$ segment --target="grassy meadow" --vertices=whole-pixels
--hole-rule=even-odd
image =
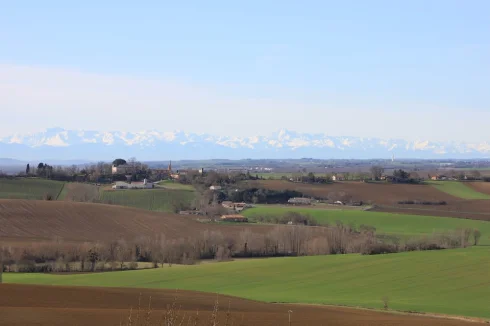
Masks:
[[[158,182],[155,184],[159,187],[171,190],[180,190],[195,191],[195,188],[191,185],[182,184],[178,182],[176,182],[172,180],[164,180],[159,182]]]
[[[460,228],[471,228],[480,230],[481,234],[480,244],[485,245],[490,245],[490,222],[476,220],[429,216],[364,211],[360,210],[325,209],[321,209],[298,207],[271,206],[264,205],[242,211],[244,215],[254,222],[260,215],[265,218],[283,215],[290,211],[298,212],[309,215],[315,219],[319,224],[334,224],[338,221],[358,227],[363,224],[376,227],[378,234],[383,234],[396,235],[404,237],[419,236],[429,235],[435,232],[451,231]]]
[[[56,200],[62,192],[65,183],[63,182],[48,180],[33,178],[9,179],[2,179],[0,181],[0,198],[5,199],[43,199],[44,196],[49,194]]]
[[[6,283],[19,283],[57,285],[98,286],[177,289],[194,290],[231,295],[267,302],[278,302],[343,305],[376,308],[383,308],[382,297],[388,297],[390,309],[490,318],[490,311],[487,306],[490,301],[490,247],[472,247],[471,248],[435,251],[413,252],[395,254],[364,256],[358,254],[302,257],[240,260],[231,262],[203,264],[194,266],[176,266],[149,270],[88,274],[57,275],[49,274],[28,274],[6,273],[3,278]]]
[[[455,197],[463,199],[490,199],[490,195],[485,194],[477,191],[469,187],[462,182],[454,181],[429,181],[427,182],[440,191],[444,192]]]
[[[109,190],[101,191],[100,196],[100,201],[103,203],[134,207],[153,211],[168,212],[172,212],[180,205],[187,205],[191,203],[194,198],[194,192],[185,190],[148,189],[139,189],[137,190]]]

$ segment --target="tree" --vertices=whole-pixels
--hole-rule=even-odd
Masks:
[[[477,229],[474,229],[473,231],[474,245],[476,246],[478,243],[481,236],[481,232]]]
[[[371,174],[373,179],[375,180],[379,180],[384,172],[384,168],[380,166],[372,166],[370,169]]]
[[[112,163],[113,165],[117,167],[118,166],[127,164],[126,160],[119,158],[117,159],[115,159]]]
[[[4,266],[3,265],[3,248],[0,248],[0,284],[2,283],[3,271]]]
[[[409,173],[401,169],[397,170],[396,169],[393,173],[393,176],[398,179],[404,180],[409,179],[410,175]]]
[[[135,157],[130,157],[132,158],[129,158],[127,163],[130,167],[132,169],[130,169],[133,174],[136,174],[137,170],[137,169],[140,164]]]
[[[97,262],[100,260],[99,248],[93,247],[88,252],[88,259],[91,264],[91,271],[94,272],[96,267]]]
[[[478,170],[475,170],[471,171],[471,176],[475,179],[479,179],[481,178],[481,174]]]
[[[43,170],[45,166],[44,165],[42,162],[38,164],[37,169],[39,170]]]
[[[314,183],[316,179],[314,174],[313,172],[309,172],[307,176],[307,179],[309,183]]]
[[[26,166],[26,175],[29,175],[30,170],[30,166],[29,162]]]

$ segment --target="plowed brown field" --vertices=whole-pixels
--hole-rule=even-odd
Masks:
[[[465,184],[470,187],[479,192],[490,195],[490,182],[469,182]]]
[[[272,227],[266,225],[258,226],[222,225],[204,224],[179,215],[154,212],[133,208],[111,205],[57,201],[6,200],[0,200],[0,240],[5,241],[12,241],[33,242],[41,240],[51,240],[55,237],[59,237],[67,241],[102,241],[115,240],[121,238],[132,240],[138,237],[164,234],[167,239],[177,239],[195,236],[206,230],[222,231],[224,235],[236,236],[246,228],[251,228],[254,232],[263,233],[270,231]]]
[[[309,184],[295,183],[279,180],[264,180],[262,181],[256,181],[248,182],[249,185],[273,190],[295,190],[310,196],[321,197],[328,197],[340,193],[344,193],[350,195],[354,201],[372,202],[381,205],[393,205],[400,201],[404,200],[449,201],[458,199],[441,191],[429,185],[418,185],[400,184],[378,183],[348,182],[337,182],[330,184],[323,185],[317,184]]]
[[[446,205],[431,206],[429,205],[409,205],[387,206],[378,206],[372,211],[389,212],[429,216],[436,216],[460,218],[479,220],[490,221],[490,200],[459,200],[457,201],[453,201]]]
[[[49,325],[89,325],[100,326],[126,324],[129,308],[133,306],[133,322],[136,318],[135,308],[141,293],[143,310],[148,303],[148,298],[151,297],[153,310],[150,317],[155,321],[160,320],[165,307],[176,299],[177,306],[180,307],[180,316],[195,316],[198,310],[201,323],[208,321],[217,297],[215,294],[186,291],[116,288],[96,288],[41,286],[6,284],[0,284],[0,325],[10,326]],[[390,325],[403,326],[413,325],[422,326],[444,326],[471,325],[464,321],[420,316],[416,315],[394,314],[363,310],[325,306],[270,304],[241,299],[236,297],[220,296],[219,301],[221,324],[224,324],[225,312],[229,307],[235,325],[250,325],[273,326],[288,325],[288,310],[292,310],[292,325],[365,326],[386,326]]]

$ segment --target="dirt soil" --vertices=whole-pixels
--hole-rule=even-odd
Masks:
[[[185,326],[189,317],[193,318],[199,312],[199,325],[207,325],[217,297],[215,294],[187,291],[116,288],[35,286],[29,285],[0,284],[0,325],[4,326],[85,325],[101,326],[127,324],[130,307],[133,308],[132,321],[136,321],[138,302],[141,294],[141,309],[146,309],[150,296],[152,309],[150,316],[154,326],[160,320],[167,306],[176,300],[180,318],[185,315]],[[411,315],[386,313],[366,310],[324,306],[269,304],[225,296],[218,296],[220,325],[224,325],[226,312],[230,306],[232,322],[236,325],[250,325],[273,326],[288,325],[288,310],[292,311],[292,325],[365,326],[406,326],[410,325],[423,326],[443,326],[472,325],[466,321]]]
[[[25,243],[43,241],[53,241],[56,237],[68,242],[78,242],[109,241],[123,238],[130,241],[142,236],[150,236],[164,234],[167,239],[178,239],[196,236],[207,230],[220,231],[226,236],[237,237],[244,229],[249,229],[256,233],[266,233],[272,230],[275,226],[263,225],[221,225],[201,223],[179,215],[148,211],[140,209],[120,206],[100,204],[57,201],[45,201],[0,199],[0,241],[5,242]]]
[[[467,182],[466,185],[470,187],[479,192],[490,195],[490,182]]]
[[[353,201],[371,202],[382,205],[393,205],[400,201],[404,200],[449,201],[454,200],[457,198],[440,191],[429,185],[418,185],[400,184],[380,183],[348,182],[337,182],[330,184],[323,185],[319,184],[309,184],[295,183],[279,180],[263,180],[261,181],[254,181],[248,182],[249,185],[273,190],[295,190],[310,196],[327,198],[330,197],[341,196],[344,194],[352,196]]]
[[[371,211],[389,212],[418,215],[450,217],[471,219],[478,220],[490,221],[490,200],[457,200],[459,201],[448,202],[448,205],[408,205],[386,206],[378,206]]]

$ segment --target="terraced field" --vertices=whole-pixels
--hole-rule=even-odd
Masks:
[[[62,275],[38,274],[22,274],[10,273],[4,274],[4,281],[9,283],[117,287],[151,288],[193,290],[230,295],[267,302],[329,304],[378,308],[383,308],[383,297],[388,298],[390,308],[395,310],[428,312],[452,315],[460,315],[485,318],[490,318],[488,307],[490,300],[490,247],[481,246],[463,249],[417,252],[369,256],[355,254],[285,258],[256,259],[191,266],[174,266],[170,268],[106,273]]]

